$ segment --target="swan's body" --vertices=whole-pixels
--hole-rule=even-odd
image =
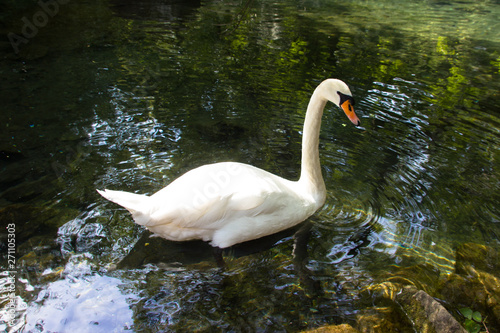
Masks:
[[[269,235],[292,227],[305,220],[324,204],[326,190],[321,172],[318,147],[322,112],[328,100],[342,107],[351,121],[358,126],[359,121],[352,108],[353,101],[349,88],[341,80],[329,79],[322,82],[315,90],[308,106],[304,125],[301,175],[299,181],[290,181],[250,165],[232,162],[224,162],[201,166],[186,173],[161,190],[150,196],[110,190],[98,191],[103,197],[124,207],[130,211],[136,223],[144,226],[156,235],[174,241],[183,241],[197,239],[208,241],[215,247],[224,248],[243,242]]]

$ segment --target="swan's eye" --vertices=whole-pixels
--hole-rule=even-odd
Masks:
[[[352,105],[355,105],[355,102],[353,97],[349,95],[344,94],[339,91],[337,92],[340,97],[340,101],[339,105],[341,105],[348,100],[349,100]]]

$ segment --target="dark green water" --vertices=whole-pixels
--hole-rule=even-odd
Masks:
[[[2,227],[2,270],[14,271],[8,260],[8,225],[15,225],[16,328],[26,332],[57,331],[103,332],[206,331],[214,327],[226,332],[293,332],[326,324],[357,323],[357,318],[379,313],[390,305],[376,301],[369,290],[387,281],[405,281],[433,294],[439,279],[453,271],[455,248],[466,241],[500,248],[500,96],[500,4],[496,1],[296,1],[201,1],[62,1],[43,17],[39,3],[6,1],[1,5],[0,90],[0,223]],[[240,256],[237,248],[227,256],[228,270],[218,271],[207,247],[199,243],[175,244],[142,238],[144,229],[134,225],[128,213],[97,195],[96,187],[152,194],[191,168],[208,163],[231,160],[252,164],[287,178],[298,179],[300,167],[301,131],[308,99],[317,84],[329,76],[342,79],[351,86],[362,128],[355,128],[335,106],[328,104],[323,120],[320,153],[328,194],[324,207],[312,217],[305,277],[294,268],[293,239],[288,234],[273,247]],[[27,21],[37,23],[36,31],[24,27]],[[410,323],[402,323],[401,331],[412,331]],[[8,297],[1,297],[4,315]]]

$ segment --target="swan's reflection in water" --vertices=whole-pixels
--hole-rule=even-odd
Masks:
[[[162,267],[178,267],[199,264],[205,262],[210,266],[214,261],[214,248],[204,241],[198,240],[183,242],[177,242],[169,241],[159,237],[153,237],[151,232],[145,230],[141,237],[136,243],[133,248],[113,269],[124,269],[139,268],[144,265],[149,264],[153,264]],[[240,258],[267,250],[293,237],[295,238],[300,247],[306,247],[311,226],[307,221],[294,227],[275,234],[235,245],[221,251],[224,257]],[[300,251],[301,255],[305,254],[304,260],[307,258],[307,249]]]
[[[118,263],[110,269],[115,270],[139,269],[146,265],[151,264],[167,271],[171,271],[191,269],[211,269],[217,266],[217,258],[214,258],[214,248],[204,241],[174,242],[157,237],[152,237],[150,231],[145,231],[129,253]],[[313,227],[313,223],[309,220],[294,227],[275,234],[235,245],[223,250],[222,254],[229,263],[222,268],[227,270],[231,275],[231,270],[238,270],[238,259],[267,251],[276,246],[285,242],[293,242],[293,250],[290,254],[293,258],[293,268],[297,281],[306,294],[312,297],[322,295],[320,283],[315,279],[314,274],[308,267],[309,261],[308,245]],[[367,240],[373,229],[372,225],[368,224],[349,238],[348,242],[356,244],[351,250],[350,255],[354,256],[357,251],[368,244]]]

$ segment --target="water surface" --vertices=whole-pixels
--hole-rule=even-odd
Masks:
[[[361,316],[380,315],[389,305],[375,301],[369,289],[386,281],[404,281],[434,294],[440,278],[454,271],[455,248],[466,241],[498,248],[500,235],[499,178],[500,5],[494,1],[354,1],[347,4],[335,1],[165,2],[94,1],[66,3],[16,52],[7,38],[1,45],[1,72],[0,199],[2,224],[16,224],[16,267],[17,327],[27,332],[71,330],[75,325],[85,331],[203,331],[217,326],[223,331],[298,331],[326,324],[350,323],[355,326]],[[301,271],[293,254],[293,238],[290,233],[269,241],[274,246],[233,249],[227,256],[228,270],[217,270],[208,246],[201,243],[175,244],[148,238],[127,212],[97,195],[96,187],[152,194],[188,170],[203,164],[230,160],[251,164],[290,179],[299,178],[302,123],[309,97],[318,83],[329,77],[341,78],[351,86],[362,127],[357,128],[331,103],[326,108],[321,132],[320,155],[328,194],[325,205],[308,222],[312,233],[305,247],[309,256]],[[22,37],[23,17],[31,20],[42,8],[27,1],[3,4],[2,35],[13,32]],[[7,269],[6,246],[2,246],[2,265]],[[411,330],[410,323],[401,322],[401,331]]]

